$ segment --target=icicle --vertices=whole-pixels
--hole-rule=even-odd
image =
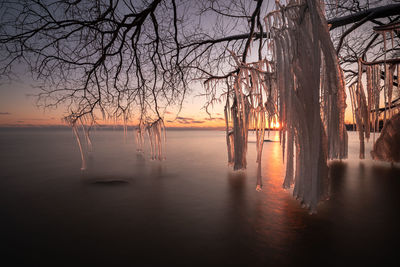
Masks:
[[[292,128],[290,127],[288,131],[287,146],[287,155],[288,159],[286,163],[286,172],[285,179],[283,185],[284,188],[287,189],[291,187],[293,185],[294,181],[293,159],[294,155],[293,151],[294,141],[294,137]]]
[[[136,130],[136,138],[137,152],[143,153],[144,151],[144,136],[145,128],[144,124],[140,122]]]
[[[400,64],[397,64],[397,92],[398,92],[397,96],[400,97]]]
[[[261,161],[259,161],[257,165],[257,178],[256,191],[261,191],[262,189],[263,184],[262,183],[262,177],[261,172],[262,174],[261,167]]]
[[[395,65],[390,65],[388,69],[389,70],[388,79],[388,90],[387,88],[388,96],[388,103],[389,115],[389,119],[392,115],[392,111],[391,108],[392,104],[392,100],[393,84],[393,77],[394,69]]]
[[[80,150],[81,160],[82,160],[81,171],[86,170],[86,162],[85,157],[81,143],[79,135],[77,128],[78,127],[74,124],[72,127],[73,131],[77,141]]]
[[[147,123],[146,129],[150,143],[151,151],[151,159],[156,160],[156,159],[161,161],[162,160],[166,158],[163,155],[163,147],[165,147],[165,143],[166,139],[164,122],[160,117],[159,119],[151,123]]]
[[[385,72],[384,89],[384,124],[386,123],[387,115],[387,100],[389,84],[389,65],[385,62],[384,66]]]
[[[79,119],[81,126],[83,132],[85,137],[86,145],[88,152],[92,152],[93,147],[92,144],[90,136],[90,130],[91,126],[84,125],[87,123],[87,120],[83,121],[82,117],[79,118]]]
[[[293,193],[311,212],[315,212],[318,202],[327,198],[328,194],[327,155],[327,149],[328,143],[325,128],[329,130],[329,139],[332,145],[330,152],[332,157],[336,155],[346,157],[346,132],[343,124],[345,104],[344,82],[341,78],[341,72],[328,31],[325,27],[326,23],[318,1],[301,1],[301,3],[307,2],[308,8],[301,21],[296,19],[300,11],[300,6],[293,5],[273,14],[274,21],[283,22],[271,30],[275,45],[277,85],[279,93],[279,118],[281,125],[280,139],[286,159],[287,173],[284,186],[289,187],[293,180],[293,154],[294,141],[296,149],[294,189]],[[320,85],[320,79],[313,79],[320,76],[320,69],[326,63],[326,77]],[[325,99],[322,105],[324,111],[320,110],[320,98]],[[321,51],[322,50],[324,63],[321,66]],[[322,122],[322,118],[326,121],[327,126]],[[284,17],[283,12],[288,15]]]
[[[367,78],[366,76],[367,82],[367,96],[368,100],[367,113],[367,120],[366,124],[367,130],[365,130],[369,133],[370,132],[371,118],[371,114],[372,116],[371,110],[373,99],[373,91],[372,85],[373,81],[372,80],[372,68],[371,66],[367,66],[366,70]],[[368,133],[367,139],[369,138],[369,134]]]
[[[381,91],[380,84],[380,71],[381,73],[380,67],[379,65],[375,65],[375,86],[374,90],[375,96],[375,129],[379,132],[379,112],[380,94],[380,89]]]

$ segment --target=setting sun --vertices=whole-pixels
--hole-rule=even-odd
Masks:
[[[269,128],[278,129],[280,128],[280,125],[278,121],[274,122],[276,123],[272,122],[271,123],[271,127]]]

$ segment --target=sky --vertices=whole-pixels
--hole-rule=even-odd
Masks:
[[[37,94],[40,93],[40,89],[34,86],[34,81],[30,78],[30,74],[25,72],[25,74],[20,73],[17,80],[12,82],[6,81],[1,81],[0,86],[0,126],[30,126],[53,125],[61,125],[65,124],[62,120],[65,115],[66,106],[60,105],[59,107],[51,109],[45,109],[37,105]],[[203,89],[201,85],[194,85],[190,94],[185,98],[182,109],[178,114],[178,109],[171,109],[166,112],[164,119],[167,127],[198,127],[202,128],[209,127],[223,127],[225,124],[223,117],[223,105],[217,104],[209,110],[211,115],[208,115],[203,107],[206,102],[205,97],[200,95]],[[110,124],[115,123],[110,121],[99,121],[100,124]],[[134,124],[137,122],[133,121],[128,124]]]
[[[36,95],[41,91],[34,87],[34,82],[29,78],[29,74],[20,77],[19,81],[9,82],[3,82],[0,86],[0,126],[37,126],[60,125],[65,124],[62,120],[65,115],[65,106],[61,106],[53,109],[47,109],[37,106],[36,102],[37,98]],[[199,96],[204,89],[199,85],[192,87],[192,92],[185,98],[182,109],[178,115],[178,110],[171,109],[166,112],[164,120],[167,127],[201,128],[216,127],[220,128],[225,126],[223,111],[224,107],[223,104],[215,104],[209,111],[212,116],[208,115],[203,107],[206,102],[205,96]],[[346,118],[347,122],[351,121],[351,116],[350,111],[351,107],[349,102],[347,103]],[[115,122],[101,121],[100,124],[111,124]],[[135,120],[129,124],[135,124]]]
[[[56,108],[48,109],[37,106],[37,95],[41,91],[35,87],[35,82],[31,77],[29,71],[24,70],[24,66],[17,66],[16,78],[12,81],[0,80],[0,126],[31,126],[54,125],[61,125],[65,124],[62,120],[66,115],[66,106],[61,105]],[[167,127],[188,127],[192,128],[225,127],[223,112],[224,104],[216,104],[213,108],[209,109],[210,114],[208,114],[203,107],[207,100],[202,96],[198,96],[204,92],[204,89],[200,83],[192,85],[191,91],[184,100],[182,109],[178,114],[178,109],[170,108],[165,115],[164,120]],[[346,121],[351,121],[350,109],[350,102],[348,101],[348,106],[346,114]],[[100,119],[99,124],[113,124],[115,121],[101,121]],[[129,123],[134,125],[138,122],[134,120]]]

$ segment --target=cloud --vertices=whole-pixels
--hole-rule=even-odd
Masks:
[[[173,113],[169,111],[165,111],[164,113],[167,114],[173,114]]]
[[[204,120],[211,121],[223,121],[224,119],[225,118],[216,117],[218,118],[214,118],[206,117],[208,118],[204,118]]]
[[[43,121],[48,119],[40,118],[24,118],[24,120],[33,121]]]
[[[0,112],[0,115],[11,115],[11,113],[9,112]]]
[[[193,118],[187,117],[179,117],[179,116],[175,118],[178,120],[195,120]]]
[[[182,124],[200,124],[205,122],[206,121],[200,120],[195,120],[194,118],[188,117],[183,117],[179,116],[173,121],[167,121],[170,122],[176,122]]]
[[[19,123],[24,123],[26,121],[21,120],[19,120],[15,122]]]

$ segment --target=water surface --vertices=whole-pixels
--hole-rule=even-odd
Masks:
[[[132,132],[124,141],[123,131],[99,130],[93,133],[94,150],[88,161],[88,170],[81,174],[79,151],[70,130],[26,129],[1,129],[0,134],[0,193],[1,235],[0,240],[2,261],[38,267],[47,264],[55,266],[99,265],[148,266],[184,265],[189,266],[235,265],[250,266],[319,264],[323,266],[342,266],[350,263],[383,265],[397,258],[397,249],[392,244],[399,240],[399,223],[400,197],[399,192],[400,166],[371,161],[369,154],[367,160],[359,161],[357,135],[350,132],[349,160],[330,162],[331,198],[319,206],[318,214],[310,216],[291,195],[291,191],[282,190],[284,167],[279,142],[265,142],[263,157],[263,191],[256,192],[256,162],[255,143],[249,142],[248,170],[234,173],[227,164],[224,131],[167,131],[166,161],[161,162],[149,160],[149,153],[137,154]],[[278,141],[277,135],[272,132],[268,139]]]

